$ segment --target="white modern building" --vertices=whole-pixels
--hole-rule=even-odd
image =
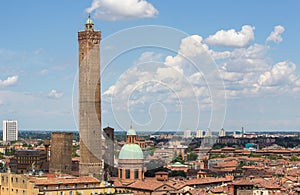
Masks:
[[[14,141],[18,140],[18,124],[16,120],[3,120],[3,141]]]
[[[212,133],[211,129],[208,128],[205,133],[205,137],[212,137]]]
[[[196,133],[196,138],[203,138],[204,137],[203,134],[203,130],[197,130]]]
[[[184,129],[184,138],[190,138],[191,136],[191,130],[186,129],[185,131]]]
[[[219,132],[219,137],[223,137],[226,136],[226,132],[225,129],[222,128]]]

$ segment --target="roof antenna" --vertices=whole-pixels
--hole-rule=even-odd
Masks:
[[[132,121],[131,119],[130,128],[130,129],[134,128],[132,126]]]

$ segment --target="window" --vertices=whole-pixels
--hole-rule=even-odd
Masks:
[[[128,169],[126,169],[126,179],[130,179],[130,170]]]
[[[120,177],[122,180],[122,174],[123,170],[121,168],[120,170]]]
[[[134,178],[137,179],[138,179],[139,175],[138,177],[139,173],[139,171],[140,170],[136,169],[134,171]]]

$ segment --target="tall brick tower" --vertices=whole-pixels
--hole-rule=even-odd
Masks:
[[[101,106],[100,83],[100,46],[101,32],[94,30],[94,25],[89,16],[85,26],[85,30],[78,32],[79,52],[79,120],[80,142],[80,159],[79,172],[81,176],[91,175],[99,179],[102,179],[103,168],[102,151],[101,116]]]
[[[51,150],[50,161],[49,172],[52,173],[60,173],[71,174],[72,164],[72,146],[73,134],[69,132],[53,132],[51,138]]]

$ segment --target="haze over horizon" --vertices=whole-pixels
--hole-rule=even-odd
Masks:
[[[116,129],[128,129],[132,120],[134,128],[138,130],[144,129],[205,130],[213,123],[215,132],[222,127],[227,130],[239,130],[242,126],[247,130],[300,130],[300,76],[299,71],[300,57],[297,53],[300,49],[297,42],[300,29],[298,10],[300,3],[295,1],[275,2],[269,3],[256,0],[240,2],[230,1],[192,1],[181,3],[168,0],[162,1],[128,0],[107,2],[108,0],[79,1],[23,2],[13,0],[1,2],[0,23],[3,28],[0,39],[0,120],[11,119],[19,120],[19,129],[76,129],[77,95],[78,46],[77,32],[83,29],[89,12],[97,30],[102,30],[101,53],[102,106],[102,127],[110,126]]]

